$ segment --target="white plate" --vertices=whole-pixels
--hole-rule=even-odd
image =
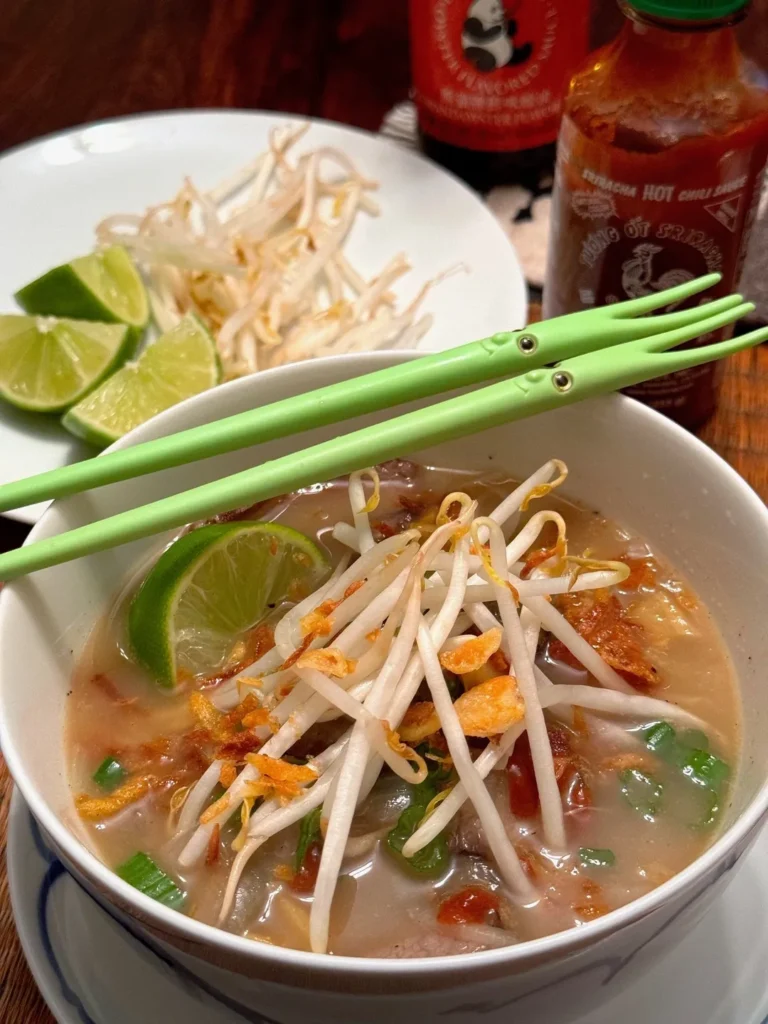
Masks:
[[[274,1024],[262,1019],[163,958],[114,919],[81,888],[54,857],[18,793],[14,792],[10,811],[7,856],[10,891],[15,920],[26,957],[43,995],[60,1024],[159,1024],[175,1020],[195,1024]],[[768,1024],[768,857],[768,831],[763,831],[724,895],[664,963],[641,978],[620,997],[610,999],[610,978],[606,980],[606,1004],[598,1014],[574,1020],[573,1024],[761,1024]]]
[[[163,114],[107,121],[38,140],[0,157],[0,311],[15,311],[14,291],[47,270],[93,248],[95,224],[112,212],[138,212],[175,194],[187,174],[205,189],[253,158],[266,147],[269,128],[292,119],[278,114],[208,111]],[[372,134],[317,120],[302,144],[339,146],[364,172],[380,182],[381,217],[359,216],[344,251],[365,276],[373,276],[396,252],[405,252],[414,268],[394,289],[403,301],[413,297],[423,283],[458,263],[468,268],[432,290],[421,308],[435,317],[434,325],[418,346],[425,350],[444,349],[500,331],[524,326],[526,311],[526,288],[516,255],[498,222],[477,196],[444,170],[401,146]],[[59,466],[93,453],[65,433],[56,420],[18,412],[3,403],[0,409],[0,483]],[[40,505],[10,513],[23,521],[34,523],[44,508]]]

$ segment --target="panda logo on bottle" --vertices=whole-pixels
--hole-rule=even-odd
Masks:
[[[528,42],[518,46],[514,40],[517,33],[517,24],[515,20],[508,18],[501,0],[471,0],[462,29],[462,47],[465,56],[479,72],[489,73],[502,68],[521,64],[530,58],[533,48],[532,44]]]

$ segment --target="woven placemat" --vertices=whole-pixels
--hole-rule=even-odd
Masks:
[[[13,921],[4,855],[0,864],[0,1024],[55,1024],[54,1018],[46,1006],[38,990],[25,959]],[[4,854],[9,810],[13,784],[0,754],[0,834]]]

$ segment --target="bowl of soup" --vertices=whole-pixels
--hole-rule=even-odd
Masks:
[[[397,1013],[429,1021],[571,1020],[611,998],[681,938],[721,890],[761,825],[768,807],[765,690],[768,515],[762,502],[718,456],[674,424],[624,396],[609,396],[434,447],[166,534],[46,570],[6,586],[0,595],[0,722],[3,749],[16,784],[67,867],[108,911],[239,1009],[285,1024],[391,1020]],[[34,541],[266,461],[338,434],[333,426],[55,502],[29,537]],[[172,409],[120,441],[127,446],[389,365],[409,356],[379,352],[298,364],[227,385]]]

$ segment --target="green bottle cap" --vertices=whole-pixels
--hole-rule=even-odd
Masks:
[[[690,22],[703,22],[720,19],[739,11],[748,6],[749,0],[626,0],[628,6],[639,12],[645,13],[672,20]]]

